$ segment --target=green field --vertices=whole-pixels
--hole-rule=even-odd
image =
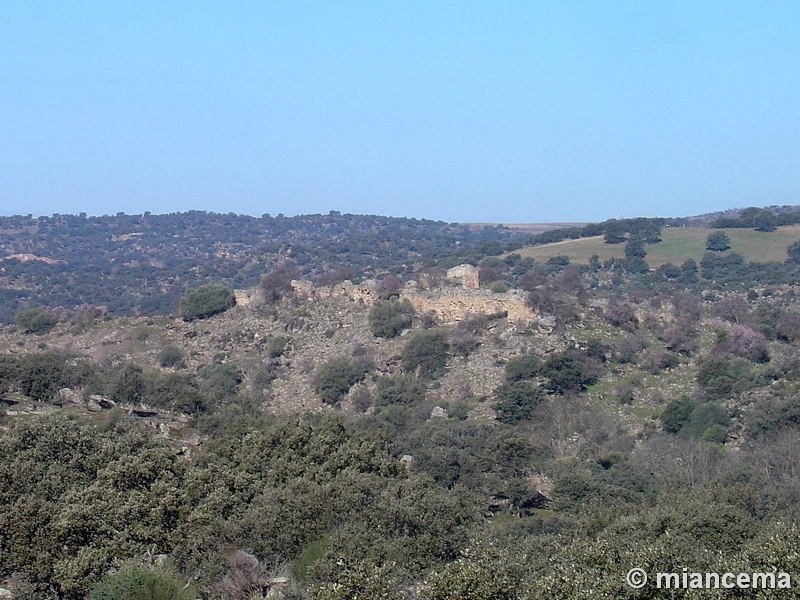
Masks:
[[[730,239],[732,249],[726,252],[739,252],[750,262],[784,261],[787,257],[786,248],[800,239],[800,224],[778,228],[775,232],[766,233],[748,229],[724,229]],[[705,251],[706,237],[712,232],[718,230],[703,228],[673,228],[665,227],[662,231],[662,243],[646,245],[647,255],[646,260],[651,267],[657,267],[668,262],[678,265],[690,258],[700,261]],[[569,256],[572,263],[587,264],[592,255],[597,254],[602,262],[610,258],[624,258],[624,244],[605,244],[602,236],[573,240],[568,240],[551,244],[524,248],[516,252],[524,256],[543,262],[550,258],[561,255]]]

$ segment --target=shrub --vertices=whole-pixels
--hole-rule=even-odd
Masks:
[[[527,380],[504,383],[496,389],[495,396],[497,403],[495,409],[498,420],[505,424],[512,425],[531,417],[534,407],[542,400],[543,394],[541,389],[536,383]]]
[[[402,282],[392,275],[388,275],[377,283],[375,290],[377,297],[382,300],[387,300],[398,297],[399,294],[403,286]]]
[[[354,406],[359,413],[363,413],[367,411],[373,402],[372,396],[368,389],[361,387],[353,394],[352,401]]]
[[[749,306],[747,300],[742,295],[729,295],[716,302],[711,311],[712,316],[718,317],[732,323],[743,324],[752,320],[749,310]]]
[[[41,307],[37,307],[19,311],[15,317],[15,322],[17,326],[25,332],[38,334],[45,333],[53,328],[58,322],[56,317]]]
[[[181,368],[185,366],[183,359],[183,354],[181,350],[174,345],[168,345],[161,350],[158,355],[158,363],[161,367],[168,368],[176,367]]]
[[[446,333],[441,330],[433,329],[418,332],[410,338],[402,352],[402,367],[407,372],[413,372],[417,371],[422,378],[434,378],[440,375],[445,369],[448,358],[449,346]]]
[[[777,226],[777,218],[770,210],[762,209],[753,217],[753,225],[756,230],[764,232],[772,232],[776,230]]]
[[[695,259],[687,259],[681,266],[681,282],[689,285],[698,283],[698,268]]]
[[[507,382],[512,382],[531,379],[537,376],[539,371],[540,363],[539,359],[532,355],[524,355],[512,358],[505,364],[505,378]]]
[[[280,301],[284,297],[292,295],[293,289],[291,285],[291,281],[299,278],[299,272],[293,267],[283,264],[261,278],[260,287],[265,302],[269,304],[274,304]]]
[[[318,368],[314,378],[314,388],[324,403],[331,405],[339,403],[349,391],[353,385],[363,380],[368,370],[365,365],[347,357],[333,358]]]
[[[285,354],[290,338],[285,336],[277,336],[268,338],[266,346],[268,358],[279,358]]]
[[[569,392],[579,392],[585,390],[587,386],[595,382],[602,372],[602,367],[599,361],[590,357],[581,351],[572,349],[564,351],[551,355],[542,366],[541,373],[548,380],[546,384],[547,389],[554,393],[563,394]]]
[[[711,400],[717,400],[727,398],[733,395],[760,385],[760,383],[752,365],[744,359],[736,357],[732,358],[728,356],[719,356],[700,361],[697,377],[698,384]]]
[[[613,325],[629,331],[635,329],[637,322],[634,305],[626,300],[616,297],[612,297],[609,301],[605,314],[606,319]]]
[[[706,249],[710,251],[717,252],[728,250],[730,247],[730,241],[728,235],[723,231],[717,231],[708,235],[706,242]]]
[[[660,337],[666,344],[670,351],[686,355],[691,354],[697,348],[695,340],[697,334],[692,328],[683,326],[675,326],[665,329]]]
[[[74,373],[67,363],[68,357],[60,352],[47,352],[28,354],[19,359],[17,371],[13,374],[18,380],[20,391],[25,395],[39,401],[48,400],[52,398],[60,388],[69,387],[78,383]]]
[[[631,384],[622,384],[617,386],[615,390],[615,394],[618,402],[622,405],[632,405],[635,399],[634,388]]]
[[[217,400],[236,395],[238,389],[238,385],[243,382],[243,376],[238,366],[232,363],[216,363],[202,368],[198,373],[199,378],[205,393]]]
[[[626,243],[624,251],[626,259],[635,258],[644,258],[647,254],[643,240],[636,238],[630,238]]]
[[[133,363],[126,363],[118,367],[112,377],[110,393],[111,399],[118,403],[125,403],[132,404],[141,401],[144,395],[145,385],[142,368]]]
[[[607,355],[611,349],[609,345],[608,345],[600,339],[596,338],[591,338],[586,341],[585,353],[589,356],[597,359],[602,362],[606,362]]]
[[[752,362],[764,363],[769,361],[768,342],[763,334],[737,324],[732,324],[727,328],[717,332],[717,341],[711,349],[711,353],[716,355],[723,354],[730,354],[744,358]]]
[[[623,364],[630,363],[634,363],[639,352],[647,347],[646,340],[640,335],[629,335],[617,342],[614,346],[612,354],[616,361]]]
[[[265,390],[277,377],[277,366],[274,361],[268,361],[263,363],[253,370],[250,376],[253,385],[256,390]]]
[[[800,311],[796,310],[789,310],[780,314],[777,319],[775,325],[775,334],[779,339],[792,342],[800,339]]]
[[[374,336],[377,337],[392,338],[398,336],[402,331],[411,325],[414,310],[409,301],[404,299],[403,301],[389,300],[381,300],[374,303],[369,312],[368,319],[370,327]]]
[[[680,279],[682,272],[680,268],[672,263],[668,262],[660,266],[656,269],[656,276],[666,279]]]
[[[423,381],[411,375],[405,374],[401,374],[390,377],[381,377],[377,382],[376,401],[376,405],[405,404],[416,404],[423,401],[425,398],[427,387]]]
[[[485,329],[489,319],[488,315],[482,314],[476,314],[468,317],[459,322],[456,326],[449,331],[449,342],[453,352],[459,354],[465,358],[482,343],[478,334]]]
[[[658,374],[665,370],[676,367],[680,362],[677,356],[673,353],[660,349],[654,349],[645,353],[642,362],[642,368],[654,374]]]
[[[348,267],[339,267],[330,271],[326,271],[319,276],[316,283],[321,286],[327,286],[332,287],[344,282],[345,281],[353,281],[355,278],[355,274],[354,270]]]
[[[797,241],[787,247],[787,253],[788,257],[786,262],[792,264],[800,264],[800,241]]]
[[[701,437],[701,440],[712,443],[723,444],[726,440],[728,435],[728,431],[726,427],[719,424],[714,424],[705,430]]]
[[[188,290],[180,300],[180,316],[186,321],[206,318],[223,312],[234,306],[236,302],[234,293],[222,284],[206,284],[194,289]]]
[[[508,292],[509,288],[508,284],[502,281],[494,281],[490,286],[490,290],[494,293],[504,293]]]
[[[89,595],[89,600],[194,600],[198,593],[175,574],[159,570],[155,570],[129,565],[112,574],[106,576],[94,586]]]
[[[709,434],[710,441],[719,441],[720,444],[725,439],[730,422],[730,418],[725,410],[720,406],[712,401],[699,405],[695,408],[688,420],[681,429],[681,436],[700,438],[705,436],[712,427],[716,429]],[[719,429],[722,429],[721,441],[720,436]]]
[[[678,433],[681,429],[689,420],[696,407],[696,403],[690,398],[685,396],[669,401],[661,415],[662,428],[665,432],[674,434]]]

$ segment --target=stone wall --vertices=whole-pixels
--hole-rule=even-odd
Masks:
[[[499,294],[488,290],[455,288],[444,288],[428,292],[420,292],[413,288],[405,288],[401,294],[401,298],[406,298],[419,313],[433,312],[445,323],[455,323],[471,315],[507,312],[507,318],[510,323],[528,325],[536,320],[536,315],[527,307],[525,293],[515,290]]]
[[[458,282],[455,286],[422,291],[414,280],[409,281],[400,294],[401,299],[407,299],[418,313],[434,312],[443,323],[456,323],[471,315],[507,313],[508,322],[526,327],[536,321],[537,315],[527,307],[525,293],[518,290],[511,290],[505,293],[496,293],[478,288],[478,269],[470,265],[461,265],[447,271],[448,279]],[[307,280],[294,280],[292,284],[294,295],[300,300],[316,300],[336,297],[349,299],[367,306],[372,305],[377,299],[375,292],[376,281],[369,280],[357,285],[348,281],[332,286],[317,287]]]
[[[256,289],[234,290],[234,294],[236,301],[237,306],[246,306],[255,302],[260,298],[260,291],[257,287]]]
[[[348,298],[356,302],[360,302],[368,306],[374,303],[377,299],[374,289],[376,284],[375,280],[367,280],[357,286],[348,280],[333,286],[325,286],[317,287],[307,280],[293,280],[291,283],[295,297],[303,299]]]

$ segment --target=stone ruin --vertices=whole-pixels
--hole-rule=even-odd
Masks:
[[[400,293],[400,298],[408,300],[418,313],[432,312],[444,323],[449,324],[456,323],[472,315],[488,315],[505,313],[507,320],[520,329],[526,329],[537,320],[537,316],[526,304],[526,294],[518,290],[510,290],[504,293],[496,293],[479,287],[478,269],[471,265],[460,265],[447,271],[449,286],[428,290],[422,290],[415,280],[409,281]],[[318,287],[305,280],[296,280],[291,283],[296,297],[308,300],[316,300],[330,298],[344,298],[370,306],[378,299],[375,290],[377,282],[373,280],[367,280],[357,285],[347,281],[331,286]]]
[[[448,279],[457,281],[464,289],[477,290],[479,289],[479,271],[477,267],[467,264],[463,264],[452,268],[447,271],[447,277]]]

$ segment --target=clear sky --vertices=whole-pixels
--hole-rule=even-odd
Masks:
[[[749,205],[800,204],[800,1],[673,0],[511,1],[216,2],[0,0],[0,214],[177,212],[191,209],[259,215],[338,211],[478,222],[594,221],[614,217],[687,215]]]

